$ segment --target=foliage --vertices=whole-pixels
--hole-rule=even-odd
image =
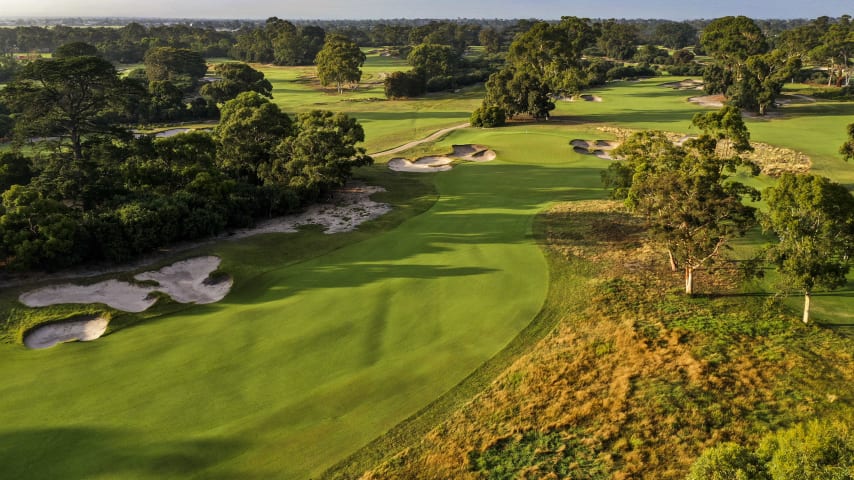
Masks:
[[[755,453],[740,445],[730,442],[707,449],[693,465],[686,480],[771,480],[764,466]]]
[[[427,44],[420,44],[413,48],[407,58],[408,63],[413,66],[413,70],[427,79],[438,76],[453,74],[460,62],[459,54],[449,45]]]
[[[123,97],[128,93],[119,80],[115,68],[106,60],[91,56],[45,60],[39,59],[24,66],[15,81],[7,85],[0,93],[0,97],[9,108],[16,113],[16,129],[20,137],[64,135],[70,139],[74,159],[79,162],[83,157],[83,136],[88,133],[117,131],[112,121],[114,110],[121,109]]]
[[[250,91],[255,92],[272,99],[272,85],[265,77],[263,73],[244,63],[224,63],[217,65],[215,71],[222,78],[205,84],[200,90],[200,94],[210,98],[217,103],[223,103],[234,98],[240,93]]]
[[[323,45],[326,33],[322,28],[309,25],[298,27],[292,23],[275,17],[269,17],[262,28],[243,30],[236,35],[236,42],[230,53],[233,58],[249,62],[273,63],[277,65],[308,65],[313,62]]]
[[[323,47],[317,55],[315,62],[317,66],[317,73],[322,85],[335,84],[337,91],[341,95],[345,84],[358,85],[362,75],[361,68],[366,59],[365,55],[355,43],[340,35],[328,35]]]
[[[766,461],[772,480],[793,480],[797,479],[812,480],[824,479],[845,480],[854,479],[854,427],[849,419],[830,419],[826,420],[815,420],[797,425],[789,429],[779,431],[767,438],[757,451]]]
[[[527,113],[536,118],[547,118],[555,106],[551,99],[556,95],[576,93],[584,84],[581,61],[582,51],[595,41],[594,30],[589,21],[571,17],[563,17],[557,25],[541,22],[534,24],[531,29],[517,37],[511,45],[506,67],[490,76],[484,106],[500,107],[510,118],[521,113]]]
[[[502,126],[506,124],[505,112],[501,108],[494,106],[481,106],[474,110],[471,117],[470,122],[473,127],[490,128]]]
[[[393,72],[386,77],[384,81],[384,90],[386,97],[391,99],[416,97],[426,92],[426,82],[423,76],[415,72]]]
[[[826,178],[812,175],[798,176],[787,174],[782,176],[775,186],[767,190],[765,195],[769,206],[768,214],[762,219],[765,229],[775,232],[779,242],[771,246],[768,253],[771,260],[784,277],[787,285],[800,290],[805,294],[804,323],[809,319],[809,296],[815,288],[833,289],[845,285],[850,267],[848,260],[854,251],[854,198],[845,187]]]
[[[62,58],[84,56],[100,56],[97,48],[94,46],[84,42],[71,42],[62,45],[56,49],[56,50],[53,54],[52,58]]]
[[[673,269],[680,267],[685,271],[686,293],[693,294],[693,274],[694,270],[715,259],[732,238],[743,236],[754,223],[755,208],[742,204],[742,196],[748,195],[756,199],[758,191],[728,179],[738,166],[745,164],[737,154],[750,148],[746,129],[737,110],[725,108],[718,112],[696,115],[692,123],[704,131],[698,138],[688,142],[685,147],[674,145],[663,132],[648,131],[636,133],[615,150],[615,154],[626,160],[624,165],[612,165],[602,176],[603,183],[613,189],[612,198],[625,198],[627,205],[646,219],[650,233],[665,245]],[[728,139],[733,145],[732,156],[717,153],[718,141]]]
[[[360,124],[345,114],[315,110],[297,115],[293,124],[293,132],[281,141],[275,148],[275,157],[269,165],[263,165],[259,176],[265,185],[286,185],[298,193],[301,198],[315,199],[334,188],[342,186],[346,179],[351,177],[353,168],[372,164],[372,159],[365,154],[365,148],[354,146],[364,140],[364,132]]]
[[[287,114],[280,111],[279,107],[256,92],[242,92],[234,99],[226,102],[222,109],[221,120],[213,131],[218,144],[218,163],[221,168],[240,180],[257,185],[261,185],[260,170],[270,163],[275,148],[281,140],[291,133],[291,121]]]
[[[846,161],[854,159],[854,123],[847,125],[847,132],[848,134],[846,142],[840,147],[840,152],[843,156]]]
[[[185,48],[163,47],[155,47],[146,52],[144,60],[146,74],[150,82],[161,81],[169,81],[183,90],[192,89],[207,72],[207,66],[202,56],[198,53]]]
[[[841,419],[814,420],[768,434],[755,451],[734,443],[724,443],[707,449],[693,465],[687,480],[723,480],[727,479],[762,480],[818,480],[822,479],[847,480],[854,478],[854,434],[850,420]]]
[[[672,49],[681,49],[696,44],[697,40],[697,29],[691,25],[685,22],[675,22],[665,21],[656,26],[654,35],[655,43],[665,46]]]
[[[639,42],[639,36],[637,28],[633,25],[624,23],[619,23],[612,19],[598,25],[597,45],[606,56],[618,60],[628,60],[634,57],[637,50],[637,45]]]

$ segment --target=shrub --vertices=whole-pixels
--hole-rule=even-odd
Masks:
[[[478,108],[472,113],[471,120],[472,127],[491,128],[506,125],[506,113],[502,108],[495,106],[483,106]]]

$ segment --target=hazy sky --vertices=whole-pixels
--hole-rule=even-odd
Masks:
[[[0,16],[102,16],[200,18],[265,18],[276,16],[286,19],[399,18],[527,18],[553,19],[565,15],[595,18],[659,18],[682,19],[713,18],[729,15],[744,15],[756,18],[814,18],[821,15],[836,16],[854,13],[854,0],[826,0],[807,2],[800,0],[493,0],[434,0],[412,1],[390,0],[102,0],[0,0]]]

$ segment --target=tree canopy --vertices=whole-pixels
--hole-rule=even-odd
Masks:
[[[854,249],[854,198],[845,187],[826,178],[812,175],[794,175],[786,174],[781,177],[776,185],[768,189],[765,194],[770,209],[763,220],[764,227],[776,235],[779,242],[769,247],[769,257],[786,280],[786,284],[802,291],[805,297],[803,320],[806,324],[809,320],[811,293],[817,288],[833,289],[845,285],[850,267],[848,260]]]
[[[200,90],[201,95],[209,97],[218,103],[223,103],[236,97],[239,93],[252,91],[268,98],[272,98],[272,85],[265,77],[263,73],[244,63],[223,63],[216,66],[215,71],[221,78],[212,82],[206,83]]]
[[[344,84],[358,84],[361,78],[362,72],[361,68],[367,57],[355,43],[340,35],[330,35],[315,59],[317,66],[317,73],[322,85],[334,84],[339,94],[343,92]]]

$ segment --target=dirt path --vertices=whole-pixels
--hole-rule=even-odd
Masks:
[[[370,153],[371,156],[377,156],[395,154],[409,149],[421,144],[437,140],[449,132],[460,129],[469,127],[471,123],[465,123],[463,124],[442,129],[422,139],[409,142],[403,145],[390,149],[378,152]]]

